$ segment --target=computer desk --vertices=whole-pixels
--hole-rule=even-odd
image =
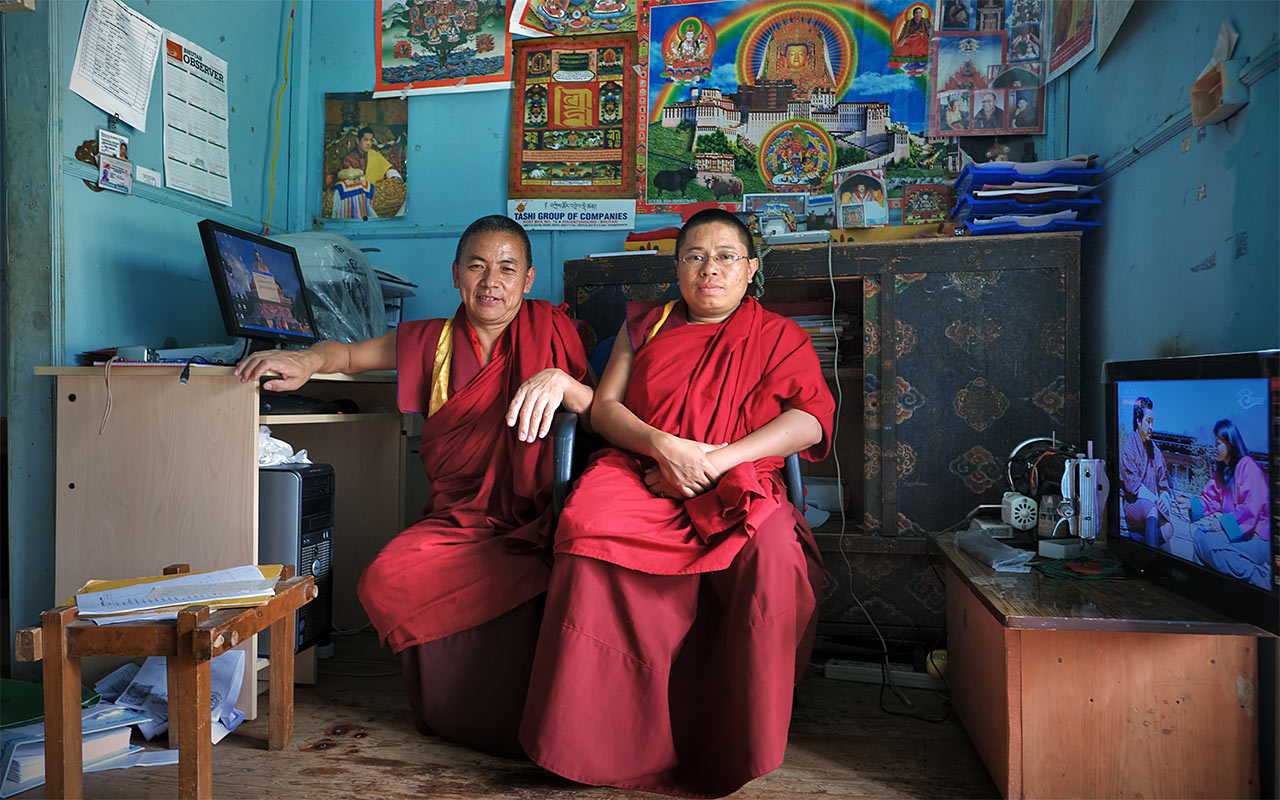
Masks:
[[[1049,578],[1037,573],[998,573],[959,548],[950,533],[935,539],[946,565],[947,653],[946,683],[957,714],[1004,797],[1259,797],[1259,714],[1258,637],[1270,635],[1247,624],[1235,622],[1145,580],[1091,581]]]
[[[158,366],[112,366],[108,375],[103,367],[39,367],[35,373],[56,378],[56,529],[54,602],[63,602],[89,579],[158,575],[167,564],[190,563],[210,570],[258,562],[258,426],[269,425],[273,436],[307,452],[312,462],[331,464],[335,470],[334,575],[333,625],[348,630],[369,622],[354,593],[359,574],[381,547],[405,527],[406,485],[421,474],[420,466],[405,478],[416,417],[397,411],[395,373],[314,376],[298,393],[328,399],[350,398],[362,409],[360,414],[259,415],[259,384],[241,382],[230,367],[193,366],[184,385],[181,364]],[[251,719],[257,712],[256,678],[267,665],[251,639],[240,646],[246,651],[246,678],[238,705]],[[314,680],[314,653],[299,654],[298,681]],[[86,663],[85,680],[93,680],[95,669]]]

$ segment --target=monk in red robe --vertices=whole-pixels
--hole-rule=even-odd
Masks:
[[[425,414],[420,455],[432,490],[424,518],[392,540],[366,568],[358,584],[359,597],[384,643],[403,656],[405,682],[418,728],[490,753],[514,757],[522,754],[516,737],[549,574],[552,530],[551,443],[544,438],[559,407],[585,414],[592,400],[582,342],[564,311],[540,300],[526,300],[535,276],[527,233],[510,218],[495,216],[478,219],[462,235],[453,265],[453,279],[463,301],[453,318],[405,322],[395,332],[356,344],[322,342],[304,351],[255,353],[236,368],[242,380],[255,380],[269,371],[281,375],[264,383],[266,390],[298,389],[314,372],[355,372],[396,368],[400,410]]]
[[[784,457],[797,452],[814,461],[827,452],[834,404],[808,336],[793,323],[744,296],[758,266],[750,233],[735,216],[717,209],[693,215],[678,236],[676,264],[682,301],[632,304],[595,395],[590,423],[614,445],[597,454],[565,504],[556,533],[554,566],[521,731],[521,742],[532,759],[551,771],[579,782],[693,797],[719,797],[780,766],[785,750],[793,693],[812,646],[822,571],[817,546],[801,514],[789,503],[779,471]]]

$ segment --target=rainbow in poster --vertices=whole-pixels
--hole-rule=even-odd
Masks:
[[[650,212],[675,210],[683,203],[711,201],[735,209],[744,194],[774,192],[830,192],[833,171],[850,165],[885,169],[886,178],[919,182],[941,179],[950,165],[943,151],[949,146],[928,138],[928,40],[934,29],[932,4],[915,0],[870,0],[866,2],[719,0],[712,2],[641,0],[639,14],[642,72],[639,104],[637,165],[640,209]]]

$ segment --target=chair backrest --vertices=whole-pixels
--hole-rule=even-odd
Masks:
[[[574,480],[580,474],[590,453],[587,447],[578,447],[577,413],[560,411],[555,414],[552,427],[553,445],[553,505],[556,515],[560,512]],[[804,490],[800,470],[798,454],[793,454],[784,459],[782,476],[791,503],[801,512],[805,511]]]

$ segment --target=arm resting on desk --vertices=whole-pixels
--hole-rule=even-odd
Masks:
[[[269,391],[287,391],[299,388],[316,373],[335,373],[354,374],[375,370],[390,370],[396,368],[396,331],[382,336],[354,343],[322,341],[304,350],[296,351],[271,350],[252,353],[237,366],[235,372],[243,382],[257,380],[267,373],[277,373],[281,378],[266,381],[262,386]]]

